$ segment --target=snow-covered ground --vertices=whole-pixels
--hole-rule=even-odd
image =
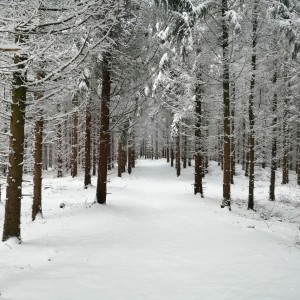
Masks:
[[[31,197],[24,197],[22,211],[22,233],[23,243],[20,245],[11,241],[0,243],[0,299],[23,300],[94,300],[189,300],[250,299],[257,300],[278,299],[283,300],[300,299],[300,251],[297,247],[300,219],[300,191],[293,178],[288,186],[280,186],[277,190],[278,201],[271,203],[267,200],[268,178],[265,170],[258,170],[256,186],[257,212],[246,211],[247,181],[239,168],[232,193],[233,203],[232,212],[220,209],[222,189],[222,173],[215,163],[211,163],[209,173],[205,179],[205,199],[193,195],[193,168],[183,170],[183,175],[177,179],[174,170],[164,161],[139,160],[132,176],[126,175],[121,179],[112,174],[109,185],[108,206],[94,205],[95,186],[84,191],[82,178],[73,179],[69,177],[58,179],[53,172],[45,172],[43,202],[44,218],[31,223]],[[29,181],[24,183],[24,193],[29,194],[33,188]],[[0,221],[3,226],[4,207],[0,203]],[[65,204],[65,208],[60,208],[61,203]]]

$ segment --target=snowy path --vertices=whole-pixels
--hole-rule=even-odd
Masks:
[[[187,175],[177,179],[173,171],[164,161],[146,161],[140,160],[134,174],[123,179],[113,177],[109,189],[111,193],[107,206],[87,205],[93,201],[95,189],[83,190],[80,182],[69,178],[62,180],[51,178],[45,179],[50,188],[45,191],[45,219],[34,223],[30,222],[28,217],[30,206],[25,204],[25,214],[23,222],[23,245],[2,244],[0,250],[0,299],[22,300],[33,299],[39,300],[70,299],[75,300],[92,299],[113,300],[186,300],[251,299],[256,300],[278,299],[283,300],[300,299],[300,251],[294,248],[289,248],[286,241],[277,236],[263,230],[248,228],[252,221],[220,209],[216,200],[201,199],[192,195],[191,178]],[[63,200],[66,204],[65,209],[60,209],[59,205]],[[1,222],[3,217],[3,208],[1,207]]]

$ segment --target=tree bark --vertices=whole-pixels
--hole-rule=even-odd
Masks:
[[[202,134],[201,130],[202,120],[202,101],[203,93],[201,73],[198,74],[196,89],[196,95],[195,112],[196,122],[195,127],[196,125],[195,132],[195,163],[194,192],[195,196],[198,192],[203,198],[203,188],[202,181],[203,175],[202,177],[203,172],[202,167],[203,169],[203,160],[201,142]]]
[[[59,178],[63,176],[63,172],[62,170],[63,166],[62,149],[62,126],[60,122],[60,120],[57,126],[57,177]],[[59,105],[58,106],[59,108]],[[59,109],[58,110],[59,112]]]
[[[93,129],[93,160],[92,171],[92,175],[94,176],[96,175],[97,157],[97,150],[98,146],[97,139],[98,133],[97,129],[98,127],[94,125],[97,124],[97,119],[95,116],[93,119],[94,124]]]
[[[168,135],[167,142],[166,153],[167,163],[171,162],[170,161],[170,148],[169,137]]]
[[[171,145],[171,167],[174,167],[174,152],[173,145]]]
[[[231,155],[230,150],[230,137],[231,133],[230,122],[230,73],[229,68],[230,64],[229,49],[229,30],[227,22],[228,5],[227,0],[222,0],[222,39],[223,61],[223,129],[224,133],[223,140],[223,200],[221,206],[222,208],[226,206],[231,207],[231,197],[230,193],[231,181],[231,172],[230,159]]]
[[[273,83],[275,90],[272,103],[273,120],[272,121],[272,133],[271,154],[271,169],[270,184],[269,197],[270,201],[275,201],[275,181],[277,165],[276,157],[277,153],[277,135],[276,137],[277,131],[277,105],[278,97],[276,89],[277,78],[278,76],[276,70],[273,77]]]
[[[71,156],[71,175],[73,178],[77,176],[78,170],[78,110],[77,112],[78,106],[78,96],[77,91],[73,99],[73,107],[75,110],[72,115],[72,136],[71,140],[72,145],[71,147],[72,151]]]
[[[282,127],[283,135],[283,147],[282,168],[282,184],[288,184],[289,182],[289,140],[288,136],[289,138],[288,113],[288,107],[290,95],[290,85],[288,82],[287,74],[287,70],[286,69],[285,82],[285,86],[287,90],[286,93],[284,101],[283,116],[283,129]]]
[[[183,144],[183,168],[185,169],[187,166],[187,136],[186,132],[185,132]]]
[[[102,94],[100,116],[100,127],[99,150],[98,173],[96,194],[97,202],[100,204],[106,204],[107,190],[107,172],[108,154],[110,140],[109,129],[110,121],[109,112],[110,96],[111,84],[109,60],[109,55],[105,53],[103,57],[102,68]]]
[[[235,138],[234,134],[235,130],[235,99],[236,101],[235,81],[233,80],[231,84],[232,90],[232,94],[231,113],[231,184],[234,184],[235,166]]]
[[[87,105],[86,110],[86,114],[85,139],[85,165],[84,172],[85,170],[84,179],[84,184],[85,190],[90,184],[91,186],[91,121],[92,119],[90,107],[90,101],[89,99]]]
[[[125,173],[126,172],[127,156],[126,146],[123,146],[122,155],[122,173]]]
[[[121,177],[122,175],[122,152],[123,154],[122,143],[120,139],[118,142],[118,177]]]
[[[22,181],[23,173],[24,143],[25,110],[26,98],[26,89],[25,85],[26,79],[26,73],[24,61],[27,59],[25,55],[14,54],[14,59],[17,69],[13,74],[11,111],[10,126],[9,149],[9,163],[7,181],[6,199],[4,223],[2,240],[5,241],[12,237],[15,237],[21,241],[21,221],[20,223],[21,215]],[[16,43],[20,43],[24,42],[24,36],[20,35],[16,35]]]
[[[180,142],[181,144],[180,139],[179,125],[178,127],[178,132],[176,138],[176,171],[177,177],[181,175],[181,159]]]
[[[43,128],[44,124],[43,117],[43,110],[41,106],[37,111],[37,119],[35,123],[35,136],[34,157],[34,161],[33,182],[34,186],[33,193],[32,217],[32,221],[34,221],[37,215],[42,216],[42,181],[43,159]],[[42,93],[36,93],[36,100],[42,99],[43,95]],[[44,77],[38,73],[38,80]],[[37,106],[39,107],[42,103],[38,103]]]
[[[252,70],[250,85],[250,90],[248,111],[249,115],[249,181],[248,204],[248,209],[254,210],[254,169],[254,164],[255,154],[254,152],[255,140],[254,123],[255,125],[254,112],[254,96],[256,80],[257,59],[256,55],[257,37],[258,15],[258,0],[255,0],[254,4],[252,26],[253,26],[252,31],[253,36],[252,37],[252,58],[251,62]]]
[[[128,174],[131,174],[132,172],[132,141],[130,137],[128,144],[128,160],[127,158],[128,164]]]

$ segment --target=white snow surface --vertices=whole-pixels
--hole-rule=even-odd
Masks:
[[[94,203],[96,178],[93,178],[93,186],[84,191],[82,177],[73,179],[69,177],[56,178],[53,170],[44,173],[43,208],[44,217],[31,223],[31,197],[24,197],[22,205],[22,245],[13,240],[0,244],[0,300],[84,300],[102,299],[107,300],[217,300],[221,299],[256,300],[278,299],[283,300],[300,299],[300,252],[295,243],[299,230],[299,206],[291,204],[298,200],[299,190],[293,180],[288,186],[277,188],[278,202],[269,204],[267,200],[267,179],[264,169],[256,177],[262,179],[256,183],[257,212],[246,211],[247,180],[239,169],[232,192],[234,201],[231,213],[226,209],[220,209],[222,190],[222,172],[214,162],[210,164],[209,173],[205,178],[205,199],[193,195],[193,168],[184,169],[181,176],[177,178],[173,169],[164,161],[139,160],[133,174],[118,178],[113,171],[110,177],[108,203],[105,207]],[[32,189],[32,183],[24,182],[24,193],[28,194]],[[3,226],[4,206],[0,203],[0,221]],[[61,203],[65,204],[65,208],[60,208]]]

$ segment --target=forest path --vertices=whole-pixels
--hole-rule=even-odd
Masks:
[[[221,210],[217,199],[203,199],[192,194],[191,173],[184,171],[182,177],[177,178],[174,170],[163,161],[139,160],[136,168],[131,176],[125,174],[124,178],[112,177],[109,186],[110,195],[107,206],[90,205],[90,201],[83,205],[85,199],[94,199],[95,186],[84,191],[78,181],[70,178],[59,179],[51,178],[44,179],[50,188],[45,191],[44,200],[45,219],[32,223],[25,218],[23,226],[23,245],[2,244],[0,255],[5,259],[0,264],[0,299],[34,299],[51,300],[55,299],[90,300],[162,300],[277,299],[299,299],[300,253],[295,249],[289,249],[283,240],[268,232],[251,228],[254,221],[240,217],[226,210]],[[63,200],[67,206],[60,210],[59,205]]]

